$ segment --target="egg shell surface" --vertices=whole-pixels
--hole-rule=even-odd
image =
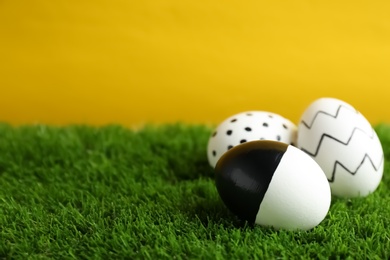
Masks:
[[[219,195],[228,209],[241,219],[264,226],[290,230],[308,230],[314,228],[325,218],[330,206],[331,194],[329,184],[324,173],[317,163],[308,155],[296,147],[278,141],[252,141],[235,147],[224,154],[218,162],[215,169],[216,175],[216,185]]]
[[[283,142],[289,144],[296,144],[297,132],[297,126],[289,120],[275,113],[264,111],[248,111],[236,114],[226,119],[218,125],[209,139],[207,149],[207,155],[209,163],[212,167],[215,167],[216,163],[225,152],[237,145],[247,142],[257,140],[271,140]]]
[[[350,198],[359,196],[364,197],[376,190],[382,178],[384,165],[384,157],[381,143],[376,133],[367,119],[351,105],[341,100],[334,98],[320,98],[309,105],[301,117],[298,127],[298,133],[297,146],[312,157],[322,168],[330,184],[332,194],[336,196]]]

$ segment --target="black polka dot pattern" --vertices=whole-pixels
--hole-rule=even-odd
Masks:
[[[268,113],[252,111],[248,111],[243,113],[232,116],[212,132],[210,138],[210,144],[208,148],[208,155],[211,165],[215,165],[218,159],[227,151],[241,144],[249,142],[253,140],[271,140],[290,143],[295,141],[291,140],[290,131],[294,131],[294,128],[288,120],[284,120],[277,115],[270,112]]]

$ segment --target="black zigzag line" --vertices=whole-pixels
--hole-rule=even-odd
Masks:
[[[301,150],[314,157],[316,157],[318,154],[323,141],[326,137],[331,139],[346,146],[350,143],[356,131],[360,131],[367,135],[372,140],[374,136],[374,131],[371,127],[372,133],[371,131],[371,136],[369,135],[363,130],[357,127],[355,127],[346,143],[328,134],[323,133],[321,137],[315,152],[312,153],[302,147]],[[375,166],[370,156],[366,153],[363,158],[361,162],[355,171],[350,170],[339,161],[335,161],[332,173],[331,178],[328,182],[332,182],[334,181],[337,165],[339,165],[352,175],[355,175],[360,168],[363,164],[366,159],[368,158],[371,164],[375,171],[377,171],[384,160],[384,155],[382,152],[382,157],[378,167]],[[315,122],[318,115],[320,114],[324,114],[336,119],[337,118],[342,107],[350,110],[350,108],[345,106],[341,104],[338,108],[335,115],[326,112],[321,110],[317,112],[309,126],[306,122],[302,120],[301,123],[309,129],[311,129]],[[356,109],[355,111],[358,115],[359,112]]]
[[[378,171],[380,166],[384,160],[384,156],[382,153],[382,157],[378,167],[375,166],[372,160],[367,153],[366,153],[361,162],[355,171],[352,171],[350,170],[340,162],[336,160],[334,166],[330,180],[328,179],[329,182],[334,182],[337,165],[339,165],[352,175],[355,175],[363,164],[366,159],[368,159],[376,172]]]
[[[321,110],[317,111],[313,119],[310,124],[310,125],[306,123],[306,122],[302,120],[301,123],[305,125],[307,128],[311,129],[311,128],[316,120],[317,116],[320,114],[324,114],[329,116],[333,118],[337,118],[340,111],[342,107],[346,108],[346,109],[350,110],[350,107],[344,106],[346,105],[341,104],[338,108],[335,115],[333,115],[324,111]],[[360,113],[356,110],[355,111],[357,114]]]
[[[367,135],[370,139],[373,139],[374,135],[374,131],[371,127],[372,133],[371,131],[371,136],[369,135],[363,130],[357,127],[355,127],[352,132],[347,142],[343,142],[340,140],[328,134],[322,134],[318,145],[315,152],[313,153],[310,152],[304,148],[301,148],[301,151],[302,150],[314,157],[316,157],[317,156],[323,141],[325,138],[326,137],[335,141],[346,146],[348,146],[354,135],[356,131],[360,131]]]
[[[378,167],[375,166],[370,156],[366,153],[363,158],[357,169],[354,171],[349,170],[348,168],[344,166],[341,162],[336,160],[334,166],[330,180],[328,179],[329,182],[333,182],[334,180],[337,165],[339,165],[345,169],[348,172],[353,175],[355,175],[364,162],[367,157],[370,160],[371,164],[375,170],[376,172],[379,168],[379,167],[383,161],[384,157],[382,153],[382,157]],[[301,150],[314,157],[318,155],[320,148],[322,145],[323,140],[327,137],[337,142],[346,146],[349,144],[355,133],[355,131],[359,130],[366,134],[364,131],[359,128],[355,127],[352,132],[352,133],[347,142],[343,142],[327,134],[323,134],[321,137],[319,144],[316,149],[315,153],[312,153],[307,150],[303,148],[301,148]],[[369,136],[372,140],[374,136],[373,132],[375,131],[372,128],[372,136],[366,135]]]

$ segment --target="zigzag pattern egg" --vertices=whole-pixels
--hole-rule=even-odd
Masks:
[[[332,194],[336,196],[349,198],[356,197],[363,197],[375,191],[379,185],[382,178],[384,165],[384,156],[381,143],[376,133],[366,118],[358,111],[346,102],[333,98],[322,98],[315,101],[306,109],[301,118],[298,128],[297,146],[312,157],[321,167],[328,179],[331,188]]]

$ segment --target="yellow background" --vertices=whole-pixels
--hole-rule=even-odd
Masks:
[[[97,125],[112,123],[134,125],[150,122],[218,123],[229,115],[252,109],[276,112],[296,122],[305,108],[315,99],[322,96],[336,97],[348,102],[363,113],[371,123],[390,121],[389,91],[390,87],[390,1],[269,1],[249,0],[245,1],[205,0],[192,1],[174,0],[120,0],[112,1],[84,0],[33,1],[0,0],[0,121],[16,124],[37,123],[57,124],[82,123]]]

